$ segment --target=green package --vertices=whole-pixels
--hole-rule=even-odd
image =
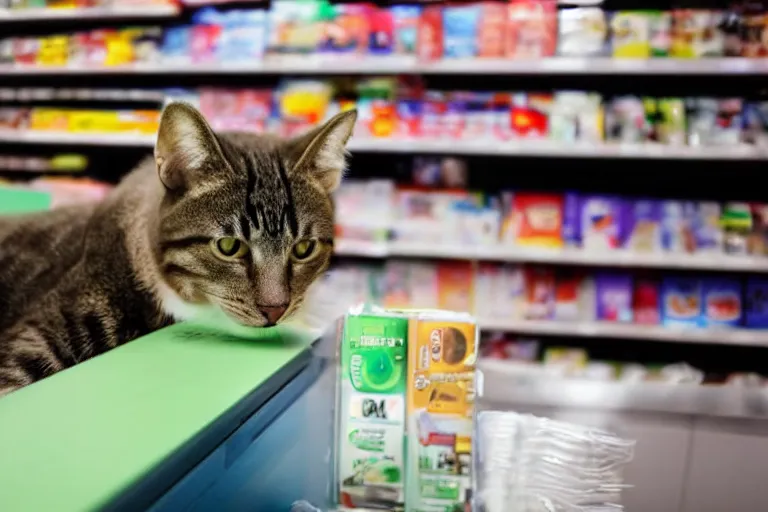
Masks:
[[[405,457],[405,396],[407,381],[407,342],[408,320],[400,315],[347,315],[341,337],[339,397],[339,472],[341,503],[354,503],[356,507],[394,507],[404,503]]]

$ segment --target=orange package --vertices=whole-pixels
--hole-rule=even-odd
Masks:
[[[474,273],[470,262],[450,261],[438,263],[437,278],[438,276],[438,308],[445,309],[451,311],[459,311],[468,312],[472,310],[473,304],[473,293]]]
[[[503,235],[506,242],[522,247],[557,248],[563,247],[562,229],[564,206],[564,197],[560,194],[515,193],[507,205],[508,209],[503,228]]]
[[[525,59],[554,56],[556,50],[557,42],[557,2],[553,0],[512,0],[508,8],[508,22],[506,42],[506,57]]]

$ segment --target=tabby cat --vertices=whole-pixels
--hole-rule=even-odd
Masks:
[[[332,253],[334,226],[331,192],[339,185],[345,165],[345,147],[357,119],[354,111],[342,113],[305,135],[286,140],[267,135],[214,133],[201,114],[189,105],[174,102],[163,111],[153,158],[141,163],[102,203],[69,207],[29,216],[0,218],[0,392],[1,396],[173,322],[190,319],[212,322],[227,329],[273,326],[296,313],[311,283],[326,270]]]

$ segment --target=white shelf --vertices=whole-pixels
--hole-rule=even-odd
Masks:
[[[73,133],[57,132],[0,130],[0,142],[30,143],[59,145],[76,144],[99,146],[144,147],[151,148],[155,141],[155,135],[124,134],[82,133]]]
[[[674,75],[768,75],[768,59],[724,58],[696,59],[649,59],[575,58],[557,57],[532,60],[488,59],[448,59],[430,62],[422,62],[406,57],[329,56],[312,55],[308,56],[270,56],[259,62],[194,64],[182,62],[147,63],[109,67],[49,67],[9,65],[0,67],[0,74],[123,74],[127,73],[144,74],[437,74],[460,75],[541,75],[559,74],[580,75],[642,75],[649,74]],[[130,14],[140,12],[137,6]]]
[[[482,329],[515,332],[531,334],[589,338],[616,338],[688,343],[764,347],[768,347],[768,330],[726,329],[677,329],[668,327],[606,322],[576,322],[541,320],[480,319],[479,323]]]
[[[743,272],[768,272],[768,258],[728,256],[694,256],[670,254],[658,255],[648,255],[617,252],[596,254],[577,250],[551,251],[539,250],[524,250],[499,247],[468,246],[443,246],[435,244],[412,244],[400,243],[380,244],[342,240],[336,240],[335,245],[337,254],[342,255],[378,258],[389,257],[419,257],[424,258],[533,263],[644,268],[665,268]]]
[[[356,151],[391,153],[422,153],[500,156],[622,158],[641,159],[768,160],[768,148],[758,148],[749,146],[727,147],[686,147],[641,145],[627,146],[604,144],[570,144],[546,140],[536,141],[516,140],[503,142],[497,141],[427,140],[404,140],[393,138],[357,138],[350,139],[349,150]],[[154,137],[144,135],[78,134],[46,132],[30,132],[1,131],[0,141],[54,144],[121,145],[133,147],[154,145]]]
[[[63,8],[36,8],[14,9],[0,9],[0,23],[6,22],[29,21],[46,21],[72,19],[128,19],[151,18],[164,18],[173,17],[179,14],[179,9],[176,5],[145,4],[137,3],[133,5],[117,5],[109,7]]]

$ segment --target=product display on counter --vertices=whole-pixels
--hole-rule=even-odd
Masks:
[[[471,504],[472,439],[475,391],[475,367],[478,349],[476,324],[469,315],[442,311],[410,310],[384,310],[368,306],[360,306],[349,311],[339,329],[341,368],[339,391],[338,441],[340,501],[343,506],[351,508],[393,508],[405,506],[406,510],[463,510]]]

